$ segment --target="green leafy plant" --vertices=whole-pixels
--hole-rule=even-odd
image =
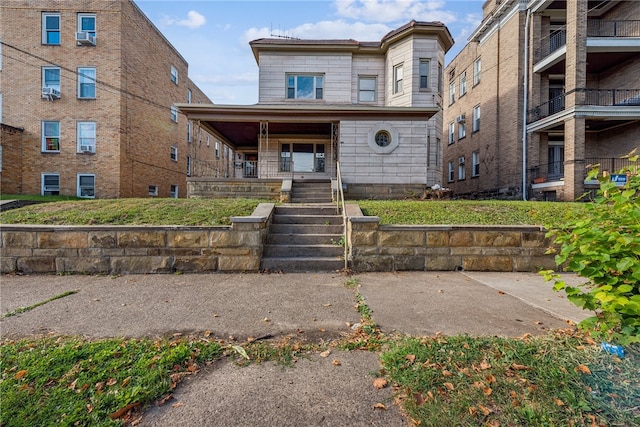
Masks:
[[[587,279],[585,284],[578,286],[570,286],[549,271],[542,272],[548,280],[555,279],[554,290],[565,290],[570,301],[585,309],[596,311],[597,315],[584,320],[579,326],[590,331],[592,336],[624,344],[640,342],[640,181],[638,155],[632,153],[628,156],[629,166],[619,171],[618,175],[626,175],[628,181],[620,187],[608,177],[600,175],[597,166],[589,172],[587,180],[600,180],[600,187],[593,202],[587,205],[587,214],[550,229],[547,237],[553,237],[558,249],[550,249],[556,253],[555,263]]]

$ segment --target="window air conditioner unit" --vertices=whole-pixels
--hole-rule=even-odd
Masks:
[[[54,88],[50,87],[43,87],[42,90],[42,97],[51,99],[54,98],[60,98],[60,91]]]
[[[95,147],[91,145],[81,145],[80,147],[80,151],[84,153],[94,153],[95,151]]]
[[[465,121],[465,115],[463,114],[456,117],[456,122],[459,123],[464,123]]]
[[[44,186],[44,191],[46,192],[59,191],[59,186]]]
[[[76,32],[76,40],[78,45],[95,45],[95,38],[91,33],[82,31],[84,32]]]
[[[460,165],[464,165],[465,163],[465,159],[466,158],[463,157],[459,158],[459,163]]]

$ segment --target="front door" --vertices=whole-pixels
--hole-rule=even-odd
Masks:
[[[291,171],[291,162],[293,165],[293,172],[298,173],[325,173],[325,143],[286,143],[281,145],[280,161],[281,172],[287,172]]]

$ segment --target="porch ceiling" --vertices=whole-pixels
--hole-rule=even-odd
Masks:
[[[267,105],[174,104],[189,120],[198,120],[200,124],[236,148],[257,147],[261,121],[267,121],[269,135],[310,135],[331,137],[331,123],[346,120],[373,121],[398,120],[427,121],[441,109],[434,107],[387,107],[348,105],[290,105],[286,104]]]

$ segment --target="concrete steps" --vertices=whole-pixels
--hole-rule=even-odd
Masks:
[[[292,184],[290,199],[292,203],[332,203],[332,199],[331,184],[329,180],[323,181],[302,181],[294,180]]]

